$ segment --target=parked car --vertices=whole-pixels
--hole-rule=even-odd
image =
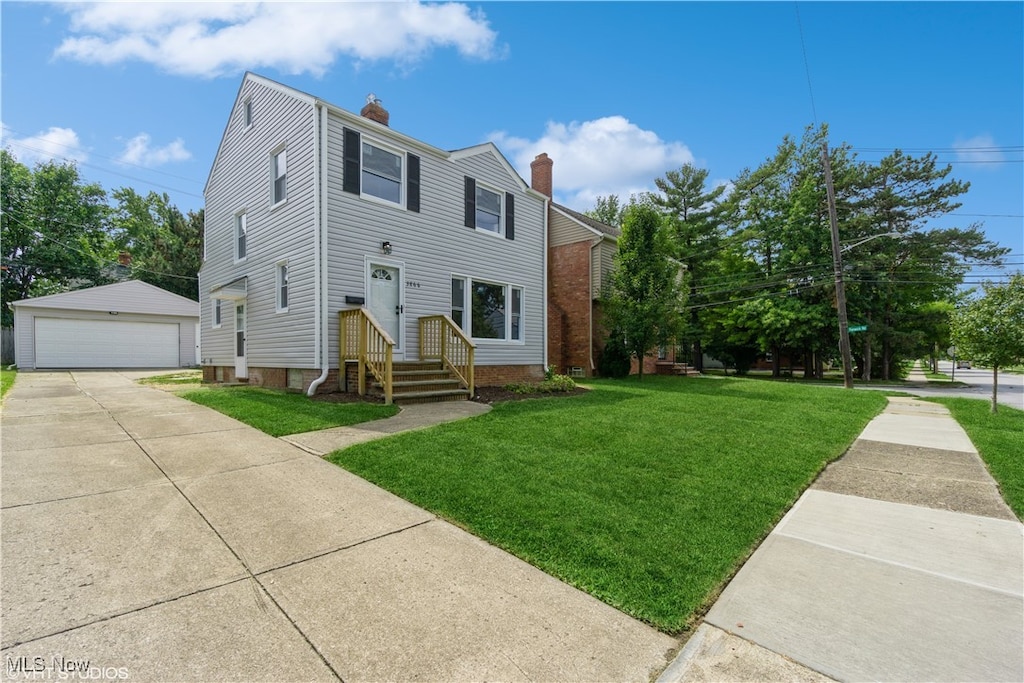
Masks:
[[[956,366],[957,369],[971,369],[971,362],[967,360],[958,360]]]

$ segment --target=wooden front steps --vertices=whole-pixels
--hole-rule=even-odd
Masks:
[[[438,361],[410,361],[408,362],[395,362],[392,367],[392,401],[397,404],[406,404],[460,400],[467,400],[471,397],[469,390],[461,386],[459,381]],[[377,382],[373,382],[371,388],[373,392],[379,394],[383,392],[382,386]]]

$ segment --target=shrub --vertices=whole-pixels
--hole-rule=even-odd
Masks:
[[[629,375],[631,363],[630,355],[625,346],[622,334],[613,332],[609,337],[599,359],[598,370],[603,377],[621,378]]]
[[[549,378],[536,384],[527,382],[522,382],[506,384],[503,388],[508,391],[518,394],[547,393],[569,392],[576,388],[576,384],[572,378],[565,375],[552,374]]]

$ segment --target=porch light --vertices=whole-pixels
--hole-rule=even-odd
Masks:
[[[381,252],[385,255],[392,255],[392,244],[388,241],[383,241],[381,244]]]

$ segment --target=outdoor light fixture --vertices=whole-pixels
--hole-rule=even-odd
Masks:
[[[386,255],[392,254],[392,244],[388,241],[383,241],[381,244],[381,252]]]

